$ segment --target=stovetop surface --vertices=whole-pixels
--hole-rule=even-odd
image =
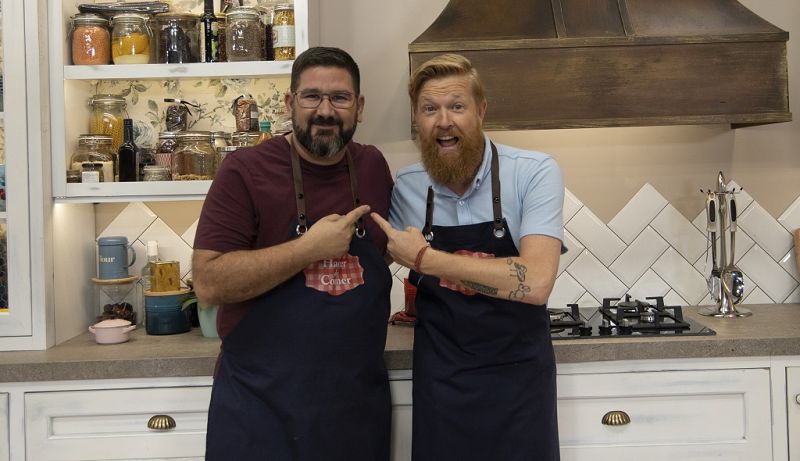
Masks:
[[[650,297],[643,300],[633,299],[626,295],[625,301],[618,298],[604,298],[601,307],[580,307],[576,304],[570,304],[563,308],[549,307],[551,327],[551,339],[556,340],[594,339],[599,338],[698,336],[716,335],[716,331],[683,317],[682,306],[668,306],[664,304],[663,297]]]

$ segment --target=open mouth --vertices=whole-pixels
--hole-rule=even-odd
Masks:
[[[439,146],[444,148],[448,148],[456,146],[459,142],[459,138],[454,136],[443,136],[436,139]]]

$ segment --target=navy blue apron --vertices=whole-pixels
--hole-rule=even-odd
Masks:
[[[556,408],[556,373],[554,353],[549,332],[549,317],[544,306],[535,306],[478,294],[468,295],[440,286],[440,278],[411,271],[410,279],[418,288],[416,300],[417,312],[413,358],[413,424],[412,457],[413,461],[516,461],[555,461],[559,459]],[[471,225],[445,227],[432,225],[433,191],[429,189],[424,233],[433,248],[452,253],[461,250],[493,254],[497,258],[519,256],[501,213],[497,152],[492,144],[492,172],[494,220]]]
[[[391,275],[382,255],[370,240],[363,223],[359,222],[348,253],[358,257],[363,270],[363,285],[336,296],[307,287],[304,271],[252,301],[253,307],[223,341],[223,350],[212,393],[206,448],[206,460],[242,461],[253,460],[286,461],[383,461],[389,459],[391,407],[387,373],[383,359],[391,282]],[[292,152],[298,210],[297,222],[292,224],[290,234],[292,239],[308,227],[297,153]],[[347,153],[355,205],[359,203],[352,159]]]

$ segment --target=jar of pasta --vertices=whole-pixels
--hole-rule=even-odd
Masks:
[[[273,35],[274,59],[278,61],[283,60],[293,60],[295,57],[295,21],[294,8],[293,4],[287,3],[277,4],[275,8],[272,27]]]
[[[257,61],[264,60],[263,46],[264,34],[259,13],[253,7],[238,7],[228,10],[226,17],[225,36],[226,55],[227,61],[231,62],[238,61]]]
[[[177,146],[173,156],[173,163],[172,176],[173,180],[212,180],[215,174],[219,163],[219,157],[212,143],[211,133],[207,131],[184,131],[176,134]]]
[[[111,45],[112,57],[114,64],[145,64],[150,62],[150,53],[151,33],[147,23],[147,17],[139,14],[131,13],[122,13],[113,16],[112,21],[113,26],[111,36]]]
[[[84,13],[72,17],[71,22],[71,36],[70,40],[71,44],[72,62],[77,65],[104,65],[111,63],[110,40],[110,34],[108,28],[108,21],[101,16],[89,13]]]
[[[126,100],[120,96],[109,94],[99,94],[90,98],[89,103],[91,108],[90,125],[89,130],[90,134],[103,134],[112,136],[112,149],[116,153],[123,141],[123,119],[125,116]]]
[[[116,154],[111,147],[112,140],[111,136],[103,135],[83,134],[79,135],[77,148],[70,160],[70,170],[87,171],[86,163],[91,165],[91,171],[97,170],[101,173],[98,177],[100,182],[113,182],[115,177],[117,165],[116,158]]]

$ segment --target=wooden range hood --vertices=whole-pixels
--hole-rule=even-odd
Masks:
[[[731,123],[732,127],[790,121],[786,47],[789,34],[762,19],[734,0],[451,0],[433,24],[408,46],[411,70],[435,55],[450,52],[466,55],[478,69],[487,88],[489,107],[484,126],[488,131],[612,126],[634,126]]]

